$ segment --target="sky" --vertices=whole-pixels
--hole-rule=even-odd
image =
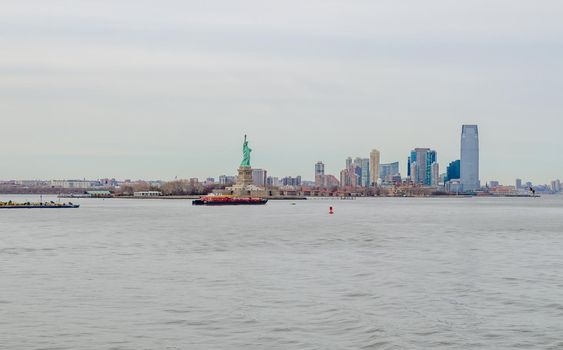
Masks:
[[[338,176],[347,156],[367,158],[372,148],[380,149],[382,162],[400,161],[403,176],[409,151],[417,146],[435,148],[442,170],[459,156],[461,124],[479,124],[481,181],[497,180],[511,185],[516,177],[540,183],[563,177],[563,98],[563,1],[474,0],[470,1],[436,0],[293,0],[275,1],[253,0],[160,1],[128,0],[25,0],[3,2],[0,17],[0,127],[3,146],[0,155],[0,179],[51,179],[74,178],[163,179],[234,175],[241,159],[241,146],[244,134],[249,134],[253,167],[267,169],[269,175],[314,177],[314,163],[324,161],[327,172]]]

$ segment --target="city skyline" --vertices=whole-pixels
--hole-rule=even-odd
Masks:
[[[493,179],[510,184],[517,177],[543,183],[563,177],[563,164],[556,161],[563,145],[560,92],[563,88],[561,3],[553,0],[507,6],[505,1],[478,1],[459,3],[436,0],[398,5],[390,2],[298,2],[265,3],[257,1],[201,3],[189,1],[137,2],[126,0],[118,2],[58,1],[47,6],[42,0],[6,3],[0,16],[2,54],[0,58],[0,114],[2,119],[4,152],[0,153],[1,179],[112,177],[168,179],[196,176],[202,178],[231,172],[239,152],[239,135],[250,134],[259,150],[253,155],[256,166],[275,174],[310,174],[310,163],[323,159],[327,173],[339,174],[342,160],[351,155],[367,158],[373,147],[381,151],[381,163],[399,161],[404,174],[405,154],[415,147],[424,146],[438,151],[442,167],[459,156],[459,125],[476,123],[480,128],[480,170],[482,183]]]
[[[378,177],[381,176],[380,166],[395,166],[402,178],[409,178],[415,183],[426,185],[432,185],[436,183],[435,179],[440,175],[448,176],[450,168],[454,162],[458,162],[458,168],[460,160],[453,160],[440,169],[437,157],[437,151],[429,148],[414,148],[410,153],[406,167],[401,166],[401,161],[383,163],[380,158],[382,153],[376,149],[371,150],[367,158],[347,156],[345,170],[352,166],[362,168],[363,175],[359,175],[358,184],[363,187],[371,187],[366,185],[374,180],[372,172],[375,166],[369,160],[378,159],[377,169]],[[462,128],[459,158],[465,154],[466,158],[470,158],[471,167],[476,167],[476,171],[472,171],[472,176],[477,178],[473,186],[464,185],[472,190],[486,185],[490,182],[499,182],[508,185],[522,180],[517,175],[513,180],[503,181],[496,177],[488,178],[482,182],[479,171],[480,165],[478,125],[463,124]],[[331,175],[329,171],[325,171],[326,164],[322,161],[316,161],[314,173],[310,178],[308,171],[301,172],[289,170],[273,176],[279,178],[295,176],[304,177],[304,181],[317,182],[317,175]],[[0,181],[13,180],[68,180],[73,179],[77,180],[108,179],[107,177],[70,177],[48,178],[33,177],[23,178],[0,178]],[[261,184],[265,184],[268,170],[264,167],[253,168],[253,177],[262,178]],[[231,172],[227,171],[219,174],[206,174],[195,178],[202,179],[213,177],[221,178],[225,176],[232,177]],[[172,180],[164,178],[149,178],[141,176],[122,177],[121,180],[129,179],[165,181]],[[415,158],[423,156],[423,168],[419,168],[414,161],[415,168],[411,168],[411,158]],[[545,182],[528,179],[529,183],[540,184],[552,184],[556,176]],[[468,132],[476,141],[468,141],[465,136]],[[194,178],[192,174],[187,174],[183,179]],[[462,165],[457,171],[461,173]],[[416,169],[416,174],[411,173]],[[115,179],[120,177],[110,176]],[[460,175],[460,181],[464,182]],[[339,170],[333,173],[338,174]]]

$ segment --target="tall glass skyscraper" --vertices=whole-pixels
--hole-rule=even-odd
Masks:
[[[479,171],[479,150],[478,129],[478,125],[462,125],[461,146],[460,174],[463,191],[474,191],[480,188]]]
[[[408,159],[408,162],[410,170],[410,175],[411,181],[418,184],[427,185],[432,185],[432,165],[437,162],[437,152],[428,148],[417,148],[411,151],[411,155]]]
[[[364,187],[369,187],[370,183],[370,162],[368,158],[362,158],[361,161],[361,167],[362,171],[361,176],[361,185]]]

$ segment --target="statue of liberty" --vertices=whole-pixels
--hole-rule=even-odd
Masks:
[[[244,138],[243,149],[243,158],[240,166],[243,167],[250,167],[250,154],[252,150],[249,148],[247,139],[247,135],[246,134]]]

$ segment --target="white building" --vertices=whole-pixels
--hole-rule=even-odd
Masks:
[[[156,191],[142,191],[138,192],[134,192],[133,195],[135,197],[157,197],[162,196],[162,192]]]
[[[92,181],[82,180],[51,180],[50,182],[50,186],[55,188],[76,189],[86,189],[94,187],[92,183]]]

